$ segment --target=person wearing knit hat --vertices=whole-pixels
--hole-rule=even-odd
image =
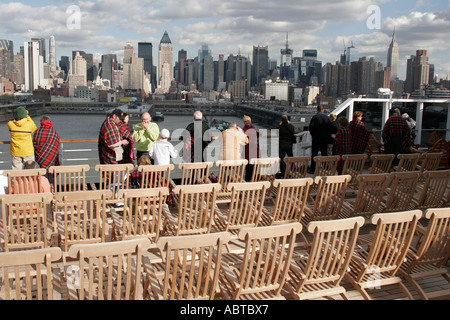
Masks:
[[[12,157],[12,169],[23,170],[23,164],[29,161],[35,161],[34,150],[32,138],[32,134],[38,129],[34,122],[28,114],[28,111],[22,106],[15,109],[15,119],[8,122],[8,127],[11,135],[10,148],[10,153]]]

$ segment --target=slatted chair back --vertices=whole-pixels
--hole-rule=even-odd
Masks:
[[[53,166],[49,168],[49,173],[53,175],[53,189],[55,194],[62,192],[70,192],[83,191],[88,190],[88,186],[86,178],[86,174],[90,169],[89,165],[85,164],[85,165],[58,166]]]
[[[348,301],[346,290],[341,284],[342,279],[346,273],[355,248],[356,242],[360,229],[364,224],[364,218],[360,217],[353,218],[312,222],[309,224],[307,229],[309,233],[313,234],[313,239],[308,252],[298,259],[294,259],[287,287],[295,299],[312,299],[327,296],[331,296],[339,294]]]
[[[216,161],[216,165],[219,169],[218,176],[217,178],[222,187],[221,191],[218,194],[217,199],[217,203],[226,203],[230,202],[231,198],[231,190],[227,189],[228,184],[233,183],[239,183],[244,182],[244,176],[245,168],[248,163],[248,160],[220,160]]]
[[[210,234],[161,237],[156,244],[162,253],[163,262],[146,264],[147,271],[149,275],[148,282],[147,291],[155,292],[159,300],[214,300],[215,296],[218,291],[218,287],[219,275],[221,270],[223,246],[227,244],[230,238],[230,234],[225,232],[210,233]]]
[[[284,179],[296,179],[305,178],[307,173],[308,168],[311,157],[307,156],[301,156],[299,157],[286,157],[282,160],[286,163],[286,168],[285,172]]]
[[[113,197],[111,201],[111,205],[117,204],[118,195],[118,191],[122,189],[129,189],[130,184],[129,181],[130,174],[134,167],[134,164],[109,164],[105,165],[96,165],[95,170],[99,172],[99,190],[112,190],[113,194]]]
[[[421,174],[422,174],[427,171],[435,171],[439,168],[443,154],[442,152],[434,152],[432,153],[425,153],[421,154],[421,158],[419,164],[419,166]]]
[[[43,189],[41,181],[41,177],[46,174],[46,169],[27,169],[25,170],[4,170],[3,175],[7,177],[7,183],[8,185],[7,190],[7,194],[23,194],[38,193],[43,192]]]
[[[221,231],[227,231],[237,235],[239,229],[247,227],[255,227],[259,225],[265,198],[266,192],[270,186],[269,181],[263,181],[261,182],[235,183],[229,183],[227,187],[228,190],[231,194],[231,199],[227,209],[221,209],[217,212],[216,219],[216,227]]]
[[[368,237],[364,235],[359,237],[367,237],[366,242],[368,245],[368,249],[361,247],[357,250],[350,265],[350,272],[345,275],[356,287],[366,300],[371,298],[366,289],[368,288],[385,286],[383,285],[397,284],[409,299],[412,299],[410,292],[396,275],[405,259],[407,253],[410,247],[418,222],[422,215],[421,210],[413,210],[400,212],[376,214],[372,216],[371,223],[376,226],[376,230]]]
[[[357,178],[360,174],[362,174],[364,169],[366,160],[369,156],[366,154],[353,154],[349,155],[342,155],[342,159],[344,162],[342,172],[343,175],[350,175],[351,179],[348,185],[349,188],[355,189],[358,187],[358,183]]]
[[[2,289],[0,293],[0,300],[56,300],[59,298],[53,287],[54,279],[52,268],[52,263],[58,261],[61,257],[61,251],[58,247],[49,248],[19,251],[15,252],[4,252],[0,253],[0,280],[2,284]]]
[[[420,170],[418,165],[421,158],[421,154],[419,153],[413,153],[409,154],[398,154],[397,157],[399,161],[398,165],[393,168],[397,172],[405,172],[416,171]]]
[[[422,299],[430,299],[443,292],[425,292],[419,283],[418,279],[440,275],[444,276],[450,283],[450,276],[446,267],[445,269],[445,264],[450,257],[450,208],[433,208],[425,211],[424,217],[429,220],[426,228],[420,228],[420,236],[416,244],[412,245],[407,257],[407,261],[401,267],[401,274],[411,283]],[[449,290],[443,291],[448,294]]]
[[[385,195],[385,192],[388,185],[389,178],[389,174],[385,173],[381,174],[362,174],[357,177],[358,185],[358,190],[354,199],[346,198],[344,201],[341,214],[339,217],[347,218],[351,217],[360,216],[364,217],[368,219],[374,214],[379,212],[382,200]]]
[[[106,205],[107,201],[111,199],[112,195],[112,191],[108,190],[100,191],[94,191],[89,191],[59,192],[55,197],[56,202],[60,204],[57,211],[54,214],[58,233],[59,245],[62,249],[64,254],[68,252],[70,246],[76,244],[104,242],[107,226]]]
[[[112,240],[129,240],[137,238],[147,238],[154,244],[159,237],[162,227],[163,211],[167,206],[164,201],[169,193],[168,187],[162,187],[158,188],[148,188],[136,189],[120,190],[118,194],[118,198],[123,204],[123,208],[119,211],[111,210],[113,219],[112,233]]]
[[[210,169],[212,168],[213,164],[212,162],[204,162],[200,163],[181,163],[177,166],[181,171],[181,178],[180,185],[191,185],[196,184],[203,183],[209,176]]]
[[[449,185],[450,179],[450,170],[440,170],[436,171],[426,171],[423,175],[424,180],[423,185],[419,188],[421,191],[419,195],[415,204],[417,209],[424,210],[430,208],[438,208],[443,206],[443,200],[445,197],[445,193]]]
[[[69,294],[69,298],[81,300],[140,300],[143,296],[143,268],[142,257],[150,245],[150,240],[143,238],[139,239],[91,244],[77,244],[70,247],[69,252],[70,258],[77,260],[78,264],[71,269],[78,271],[77,280],[74,284],[68,283]]]
[[[214,220],[217,194],[221,188],[219,182],[214,184],[192,185],[181,185],[174,187],[173,192],[177,198],[177,203],[173,213],[168,211],[165,217],[165,221],[164,230],[167,235],[172,235],[176,236],[183,235],[210,233]]]
[[[409,210],[413,199],[420,174],[419,171],[412,171],[406,172],[392,172],[389,177],[389,186],[386,191],[387,195],[383,199],[380,213],[381,212],[396,212]]]
[[[369,169],[369,173],[372,174],[390,173],[395,156],[394,154],[372,154],[370,157],[371,165]]]
[[[171,172],[174,168],[173,163],[168,165],[143,165],[138,167],[138,172],[141,173],[141,179],[140,186],[143,188],[151,188],[168,187],[170,182],[171,176]]]
[[[52,227],[48,225],[47,216],[54,195],[50,193],[40,193],[38,194],[24,194],[4,195],[0,196],[2,219],[2,234],[0,235],[4,251],[7,251],[34,248],[47,248],[49,239],[49,230]]]
[[[251,182],[263,181],[267,181],[272,182],[275,178],[276,173],[277,173],[280,162],[280,158],[254,158],[250,160],[250,164],[254,165],[253,170]]]
[[[239,231],[238,237],[245,245],[244,254],[233,264],[225,264],[221,284],[222,294],[228,299],[234,300],[245,299],[259,300],[262,299],[282,299],[281,295],[290,267],[292,259],[296,236],[301,232],[302,228],[301,224],[297,222],[283,225],[263,227],[244,228]],[[224,254],[224,260],[228,259]]]
[[[336,156],[318,156],[314,157],[314,161],[316,162],[316,165],[314,173],[314,178],[321,176],[332,176],[336,175],[339,162],[342,158],[338,155],[334,155]]]
[[[348,183],[351,179],[351,175],[340,175],[338,176],[328,176],[316,177],[314,182],[317,186],[317,193],[312,208],[308,206],[305,209],[305,214],[302,220],[302,223],[305,227],[310,221],[331,220],[337,219],[340,213],[346,193]]]
[[[304,212],[305,205],[306,205],[310,187],[313,183],[313,179],[309,178],[302,178],[300,179],[278,179],[274,180],[273,185],[277,192],[276,194],[273,208],[267,207],[263,207],[262,223],[266,225],[276,225],[296,222],[300,222]]]

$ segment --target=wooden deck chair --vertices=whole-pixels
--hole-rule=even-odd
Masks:
[[[77,244],[105,242],[107,226],[106,219],[106,203],[112,197],[112,193],[109,189],[102,191],[85,191],[59,192],[55,197],[55,201],[59,203],[58,210],[54,213],[55,217],[55,226],[57,234],[58,246],[63,250],[63,258],[65,259],[71,245]]]
[[[449,147],[450,143],[446,140],[443,138],[439,140],[426,152],[429,153],[443,153],[439,167],[446,168],[444,169],[449,169],[450,156],[450,152]]]
[[[39,193],[43,192],[41,178],[46,174],[46,170],[41,168],[41,169],[12,170],[4,170],[3,175],[7,177],[7,183],[8,185],[6,193],[9,194],[22,194]]]
[[[38,193],[36,194],[24,194],[4,195],[0,196],[1,210],[2,215],[0,240],[3,245],[3,251],[37,248],[48,248],[52,227],[51,223],[48,223],[47,216],[54,195],[50,193]]]
[[[129,180],[130,174],[134,167],[134,164],[108,164],[106,165],[96,165],[95,170],[99,172],[99,184],[98,188],[93,187],[92,189],[105,190],[112,190],[113,196],[108,205],[108,207],[116,207],[122,205],[118,199],[118,191],[124,189],[129,189],[130,184]]]
[[[317,193],[315,196],[312,206],[306,205],[304,211],[304,215],[301,222],[305,228],[311,221],[328,220],[332,220],[337,219],[340,213],[347,189],[348,182],[350,181],[351,177],[350,175],[341,175],[339,176],[331,176],[315,177],[315,183],[317,186]]]
[[[52,268],[52,262],[58,261],[61,257],[61,250],[58,248],[46,248],[42,249],[26,250],[14,252],[4,252],[0,253],[0,282],[2,286],[0,293],[0,300],[55,300],[62,299],[54,287],[54,282],[59,275],[54,276]]]
[[[267,191],[266,195],[269,199],[272,198],[272,193],[273,181],[275,180],[278,170],[280,162],[280,158],[254,158],[249,161],[253,166],[254,164],[251,182],[266,181],[270,181],[271,185]]]
[[[118,194],[118,198],[124,205],[121,211],[111,210],[113,220],[111,233],[112,241],[118,241],[129,240],[137,238],[148,238],[152,244],[155,244],[161,233],[163,222],[163,211],[168,208],[164,201],[169,193],[168,187],[161,187],[159,188],[148,188],[136,189],[120,190]]]
[[[338,295],[348,301],[346,290],[341,284],[348,267],[353,254],[360,228],[364,223],[364,218],[360,217],[353,217],[355,218],[313,222],[309,224],[307,229],[309,233],[313,234],[313,240],[309,247],[309,249],[298,258],[294,257],[290,271],[286,287],[293,297],[295,299],[301,300],[306,299],[313,299]]]
[[[371,167],[370,165],[369,172],[371,174],[375,174],[390,173],[395,156],[394,154],[374,154],[370,156]]]
[[[361,173],[362,175],[366,160],[369,156],[366,154],[352,154],[350,155],[343,155],[342,160],[344,161],[342,173],[344,175],[348,174],[352,177],[348,185],[349,188],[355,189],[358,187],[358,183],[357,178]]]
[[[430,136],[426,143],[425,143],[428,148],[429,149],[430,149],[434,146],[436,142],[444,138],[442,136],[438,131],[433,131]]]
[[[228,190],[231,194],[231,198],[227,208],[216,208],[216,219],[214,227],[216,232],[219,231],[227,231],[233,234],[234,236],[237,235],[239,229],[247,227],[255,227],[259,225],[266,192],[270,185],[269,181],[264,181],[262,182],[229,183],[227,187]]]
[[[248,300],[285,299],[282,292],[288,273],[291,264],[296,236],[302,231],[302,226],[299,222],[281,225],[263,227],[245,228],[240,230],[238,236],[240,240],[245,243],[245,248],[243,254],[224,253],[224,262],[222,266],[223,271],[220,282],[221,294],[225,299],[234,300]]]
[[[424,177],[423,174],[428,171],[434,171],[438,170],[439,167],[443,156],[443,152],[436,153],[432,152],[434,153],[422,153],[418,164],[418,167],[421,174],[421,175],[418,181],[422,183],[424,181]]]
[[[381,174],[362,174],[357,177],[358,184],[356,196],[355,198],[346,197],[343,203],[341,211],[338,217],[341,218],[347,218],[359,216],[369,219],[374,214],[379,212],[380,206],[386,190],[388,183],[389,174],[385,173]]]
[[[409,210],[413,198],[416,191],[416,188],[420,174],[419,171],[412,171],[408,172],[394,172],[389,175],[389,179],[388,186],[386,189],[386,193],[385,197],[383,197],[380,208],[380,213],[385,212],[393,212],[404,211]]]
[[[319,176],[332,176],[336,175],[337,171],[338,164],[341,159],[342,158],[338,155],[334,155],[336,156],[318,156],[314,157],[314,161],[316,162],[316,165],[314,173],[314,178],[318,177]]]
[[[429,220],[426,228],[418,226],[416,231],[419,235],[417,243],[413,243],[406,257],[406,262],[400,267],[400,273],[414,288],[422,299],[426,300],[450,294],[450,289],[431,292],[426,292],[427,290],[419,284],[420,279],[426,278],[437,275],[442,275],[450,284],[450,276],[448,270],[445,266],[446,261],[450,258],[450,208],[436,208],[434,209],[429,209],[425,211],[425,218]]]
[[[217,193],[222,189],[219,183],[214,184],[192,185],[181,185],[174,187],[173,192],[177,198],[176,207],[167,208],[163,213],[164,215],[163,235],[170,235],[174,236],[194,234],[202,234],[211,232],[212,224],[214,223],[216,202]]]
[[[171,188],[171,173],[174,168],[174,164],[169,164],[167,165],[146,165],[138,167],[138,172],[141,173],[141,180],[140,184],[141,188],[157,188],[166,187]],[[164,203],[167,203],[167,199],[168,195],[166,195],[164,199]]]
[[[286,163],[285,173],[283,179],[300,179],[306,177],[309,164],[311,157],[309,156],[302,156],[300,157],[286,157],[282,160]],[[273,202],[277,194],[277,187],[272,184],[270,196]]]
[[[427,171],[423,174],[424,180],[423,185],[417,185],[417,189],[414,197],[409,208],[414,209],[425,210],[431,208],[438,208],[444,206],[445,193],[449,184],[450,180],[450,170],[440,170],[436,171]]]
[[[265,206],[262,210],[261,225],[266,226],[290,223],[296,222],[300,222],[303,215],[304,210],[308,197],[309,189],[313,182],[312,178],[303,178],[299,179],[278,179],[274,180],[273,185],[276,188],[277,192],[274,199],[274,207]]]
[[[90,170],[90,166],[86,164],[86,165],[59,166],[53,166],[49,168],[49,173],[53,175],[53,190],[55,194],[62,192],[70,192],[83,191],[88,190],[88,186],[86,178],[86,173]]]
[[[139,239],[91,244],[77,244],[70,247],[69,252],[70,258],[76,259],[77,264],[66,266],[66,274],[69,275],[67,284],[69,300],[141,300],[143,296],[143,286],[144,278],[143,274],[142,257],[150,245],[150,240],[143,238]],[[72,277],[68,271],[76,272]]]
[[[210,183],[211,181],[209,180],[210,170],[214,164],[211,162],[196,162],[198,163],[192,162],[194,163],[181,163],[177,166],[181,172],[181,177],[179,185],[190,185]],[[170,186],[172,190],[176,187],[176,183],[171,179]],[[176,205],[177,200],[177,195],[171,192],[172,199],[173,199]]]
[[[217,203],[229,203],[231,200],[231,190],[227,188],[229,183],[240,183],[244,182],[244,176],[245,168],[248,163],[248,160],[219,160],[221,161],[216,161],[216,165],[219,169],[218,176],[217,178],[222,187],[221,191],[217,194]]]
[[[145,270],[147,275],[144,296],[145,299],[169,300],[214,300],[218,289],[219,274],[221,270],[223,246],[229,241],[230,234],[225,232],[197,235],[186,235],[180,236],[162,237],[158,240],[157,245],[162,254],[162,262],[152,262],[145,257]]]
[[[308,168],[311,157],[309,156],[301,156],[299,157],[286,157],[282,160],[286,163],[286,168],[285,172],[284,179],[296,179],[305,178],[307,173]]]
[[[375,290],[387,285],[397,285],[406,296],[411,300],[413,299],[412,295],[403,283],[401,278],[397,274],[402,264],[409,249],[418,221],[423,214],[420,210],[407,211],[391,213],[377,214],[373,215],[371,219],[371,223],[376,226],[376,230],[371,234],[359,236],[357,247],[350,263],[350,271],[346,273],[345,277],[363,297],[366,301],[372,299],[368,291]]]
[[[409,154],[398,154],[397,157],[399,161],[398,165],[393,167],[394,171],[397,172],[402,172],[419,171],[419,166],[418,166],[421,155],[420,153],[413,153]]]

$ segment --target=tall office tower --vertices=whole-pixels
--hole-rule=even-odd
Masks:
[[[172,74],[173,72],[173,47],[167,31],[165,31],[159,45],[158,70],[158,78],[159,88],[164,92],[168,92],[173,78]]]
[[[124,48],[124,53],[123,64],[127,63],[131,63],[131,60],[134,53],[134,49],[131,42],[127,42]]]
[[[4,49],[9,51],[10,52],[11,64],[11,70],[13,73],[14,61],[14,44],[12,40],[4,40],[0,39],[0,49]]]
[[[152,52],[153,48],[152,43],[148,42],[139,42],[138,45],[138,58],[143,58],[144,60],[144,72],[149,74],[150,80],[152,85],[152,89],[156,87],[156,72],[154,72],[153,60],[153,56]]]
[[[178,51],[178,69],[179,67],[178,79],[177,79],[179,83],[184,84],[186,83],[185,71],[186,67],[187,53],[187,51],[183,49],[182,49]]]
[[[398,44],[396,40],[395,30],[394,30],[391,43],[388,50],[387,61],[387,67],[390,67],[391,72],[391,80],[394,80],[398,79],[399,54],[399,48]]]
[[[40,42],[32,40],[24,43],[24,50],[25,84],[25,91],[32,91],[37,89],[43,80],[43,56],[40,55]]]
[[[288,43],[288,34],[286,34],[286,47],[283,49],[281,49],[281,53],[280,74],[280,78],[288,80],[290,68],[293,58],[293,49],[290,49]]]
[[[144,58],[137,58],[134,53],[131,58],[129,63],[123,63],[123,89],[131,89],[135,90],[144,89]]]
[[[268,50],[268,46],[253,46],[253,63],[252,82],[252,86],[258,86],[262,84],[262,79],[267,77],[268,73],[268,67],[269,59]]]
[[[102,55],[101,66],[101,77],[105,80],[109,80],[112,85],[113,83],[113,71],[118,69],[117,62],[117,56],[114,54],[105,54],[107,55]]]
[[[74,83],[73,81],[74,86],[86,86],[87,82],[87,64],[85,59],[81,56],[79,52],[76,52],[74,59],[72,61],[71,76],[75,75],[77,79]]]
[[[39,42],[39,55],[43,57],[43,62],[45,63],[47,62],[46,51],[46,42],[44,38],[32,38],[31,41],[35,41]]]
[[[415,67],[414,90],[421,89],[422,89],[429,84],[429,80],[430,66],[428,63],[427,51],[425,50],[417,50],[416,52]]]
[[[56,45],[55,38],[54,36],[50,36],[49,43],[49,63],[51,70],[52,71],[56,71],[57,66],[56,55]]]
[[[218,83],[224,82],[225,78],[224,79],[225,73],[225,65],[224,56],[223,54],[219,54],[218,67],[218,72],[217,76],[218,80]]]
[[[98,66],[94,65],[94,61],[93,54],[89,54],[83,51],[72,51],[72,61],[74,60],[77,53],[83,58],[85,58],[87,71],[86,72],[86,80],[87,82],[96,80],[97,74],[97,67]]]
[[[61,59],[59,63],[60,68],[64,71],[65,75],[65,79],[63,80],[66,80],[70,70],[70,57],[66,56],[61,56]]]
[[[22,55],[18,54],[14,56],[13,70],[12,77],[12,81],[19,85],[23,85],[25,82],[24,77],[24,59]]]
[[[203,62],[203,90],[206,91],[210,91],[214,89],[214,63],[212,55],[208,55],[204,57]]]
[[[204,58],[209,55],[211,55],[211,51],[208,46],[208,45],[205,44],[199,49],[198,54],[199,61],[198,78],[198,86],[200,87],[204,82]]]
[[[316,49],[304,49],[301,58],[294,58],[294,64],[299,64],[299,82],[307,86],[314,84],[315,85],[322,83],[323,79],[322,72],[322,62],[317,60],[318,54]],[[293,81],[289,78],[290,82]]]
[[[416,71],[415,67],[416,63],[416,57],[415,55],[411,55],[409,59],[407,59],[406,77],[405,80],[405,88],[404,88],[406,93],[412,93],[414,90],[415,73]]]
[[[1,76],[10,80],[12,80],[12,74],[11,59],[10,57],[12,53],[8,50],[1,48],[0,49],[0,76]]]
[[[195,75],[194,60],[192,59],[188,59],[186,63],[186,85],[192,85],[194,82],[195,84],[195,78],[194,73]]]

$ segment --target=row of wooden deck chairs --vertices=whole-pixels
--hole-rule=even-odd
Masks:
[[[341,284],[344,277],[356,288],[365,299],[371,299],[371,289],[393,284],[398,285],[408,299],[414,298],[403,282],[409,281],[422,299],[429,299],[450,292],[426,292],[419,284],[419,279],[433,275],[441,275],[450,280],[445,264],[449,257],[449,227],[450,209],[427,209],[425,216],[427,227],[422,227],[418,221],[423,216],[420,210],[372,215],[371,223],[377,227],[373,233],[364,236],[359,233],[364,221],[363,217],[326,221],[311,222],[306,231],[312,235],[312,242],[305,242],[301,251],[295,251],[298,243],[297,236],[302,233],[302,225],[298,222],[275,226],[242,228],[237,238],[245,249],[238,252],[228,252],[225,247],[233,238],[228,232],[162,237],[155,243],[160,253],[152,257],[147,254],[152,242],[146,237],[120,241],[72,245],[68,252],[68,258],[63,265],[54,264],[60,261],[63,253],[61,248],[55,247],[0,253],[1,298],[10,300],[33,299],[106,300],[118,299],[158,299],[162,300],[227,299],[233,300],[246,299],[312,299],[338,295],[347,300],[346,289]]]

